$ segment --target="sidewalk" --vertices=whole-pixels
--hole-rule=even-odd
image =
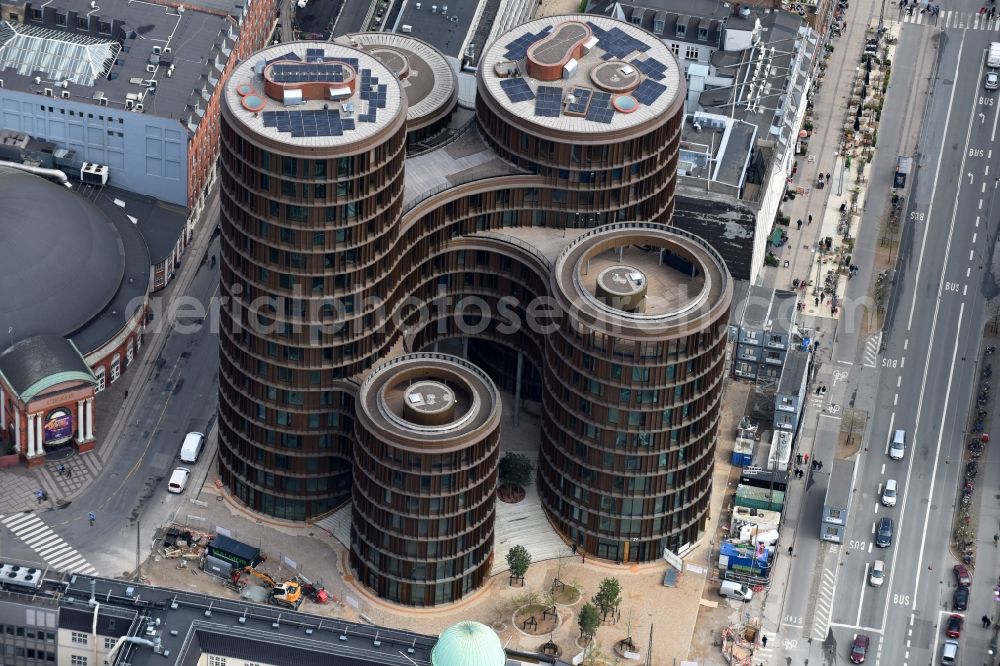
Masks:
[[[31,510],[40,506],[34,494],[41,488],[48,494],[49,500],[41,505],[44,509],[70,501],[93,483],[100,475],[105,462],[114,454],[120,442],[121,435],[141,392],[156,364],[170,331],[170,326],[161,326],[147,334],[132,366],[122,375],[122,379],[110,385],[95,397],[95,409],[98,421],[98,445],[93,451],[82,455],[70,453],[64,457],[49,459],[44,465],[31,469],[21,466],[9,468],[4,473],[4,490],[0,497],[0,515]],[[215,189],[204,209],[193,239],[183,256],[181,266],[175,279],[156,296],[169,301],[177,296],[185,294],[199,267],[213,238],[218,212],[218,189]],[[68,474],[59,474],[60,465],[64,465]]]
[[[853,24],[847,35],[839,40],[827,68],[828,73],[839,72],[835,82],[829,73],[820,94],[813,100],[815,108],[832,108],[831,116],[825,120],[809,146],[812,154],[819,139],[828,158],[799,167],[800,182],[815,182],[821,172],[831,171],[833,185],[820,190],[811,189],[808,194],[785,204],[785,212],[793,220],[789,235],[795,238],[794,220],[813,211],[813,226],[803,225],[798,248],[790,253],[791,243],[782,249],[791,255],[789,268],[770,269],[764,279],[779,288],[790,288],[792,279],[809,274],[815,280],[817,267],[815,247],[819,239],[831,236],[838,241],[841,202],[851,209],[850,188],[859,188],[849,232],[858,244],[851,262],[860,265],[859,277],[864,283],[871,274],[873,246],[888,198],[868,200],[871,162],[858,183],[856,163],[847,171],[843,158],[835,154],[860,53],[867,35],[862,24]],[[786,497],[786,511],[779,544],[795,546],[793,559],[780,549],[772,586],[765,602],[763,628],[769,635],[780,631],[783,641],[773,641],[784,646],[775,650],[774,658],[800,660],[808,656],[820,657],[833,610],[832,605],[840,549],[818,540],[818,517],[804,510],[818,509],[816,496],[826,484],[826,469],[815,478],[793,483]],[[840,421],[831,411],[842,413],[854,398],[862,412],[866,405],[859,376],[866,371],[876,372],[874,363],[855,364],[858,339],[864,331],[839,331],[840,322],[830,315],[829,306],[817,308],[810,296],[802,321],[804,327],[814,324],[821,343],[812,385],[828,384],[830,393],[817,397],[811,394],[803,418],[803,428],[796,450],[824,462],[844,455],[839,446]],[[885,108],[904,109],[911,96],[925,97],[927,83],[896,72],[883,103]],[[910,155],[915,139],[883,113],[881,150]],[[809,579],[808,602],[798,604],[809,609],[801,616],[792,618],[786,604],[790,598],[797,598],[793,584]],[[883,182],[892,175],[879,172],[875,192],[887,191]],[[856,297],[865,284],[852,284],[852,298]],[[842,275],[837,295],[842,295],[848,281]],[[898,38],[900,25],[891,26],[889,34]],[[880,152],[879,163],[886,160]]]

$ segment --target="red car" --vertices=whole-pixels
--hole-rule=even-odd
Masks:
[[[946,626],[946,636],[950,638],[959,638],[960,636],[963,624],[963,617],[960,615],[954,614],[949,617]]]
[[[869,636],[862,634],[858,634],[855,638],[853,643],[850,657],[850,661],[855,664],[859,664],[864,663],[869,646]]]
[[[953,569],[957,584],[962,587],[969,587],[971,584],[971,577],[967,568],[964,564],[956,564]]]

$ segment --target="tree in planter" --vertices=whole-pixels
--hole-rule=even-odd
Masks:
[[[620,584],[618,580],[612,577],[603,579],[600,584],[598,592],[593,598],[593,602],[600,610],[606,620],[609,613],[614,613],[622,601]]]
[[[581,636],[588,639],[592,639],[596,630],[600,624],[600,617],[596,607],[588,602],[581,607],[578,617],[578,625],[581,632]]]
[[[499,462],[498,470],[499,482],[502,487],[524,487],[530,484],[533,472],[533,466],[530,460],[524,455],[511,452],[507,452]]]
[[[514,545],[506,555],[506,560],[511,572],[510,575],[511,583],[515,580],[519,580],[522,586],[524,585],[524,576],[528,569],[531,563],[531,555],[522,545]]]

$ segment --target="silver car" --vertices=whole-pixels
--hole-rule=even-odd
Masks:
[[[1000,85],[1000,77],[998,77],[998,73],[993,71],[989,71],[985,76],[984,85],[985,89],[990,90],[997,90]]]
[[[892,442],[889,449],[889,457],[894,460],[902,460],[905,454],[905,438],[906,440],[905,431],[901,429],[897,429],[894,433]]]

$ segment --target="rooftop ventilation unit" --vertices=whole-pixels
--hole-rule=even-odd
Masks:
[[[156,65],[152,64],[148,64],[147,63],[146,68],[147,73],[151,73],[155,72],[156,68]]]
[[[71,95],[70,91],[66,90],[62,90],[64,91],[61,91],[61,97],[64,99],[69,99]]]
[[[160,54],[162,50],[160,46],[154,46],[153,49],[153,54],[159,55]]]
[[[53,89],[51,88],[45,88],[44,91],[44,95],[48,97],[52,97],[53,95]]]
[[[172,51],[171,47],[168,46],[163,48],[163,52],[164,54],[168,54],[172,53]]]
[[[24,566],[8,564],[2,564],[0,567],[0,584],[6,587],[28,588],[32,590],[37,590],[41,585],[42,581],[41,570]]]
[[[141,114],[144,110],[144,106],[142,103],[138,103],[137,105],[136,103],[135,110]]]

